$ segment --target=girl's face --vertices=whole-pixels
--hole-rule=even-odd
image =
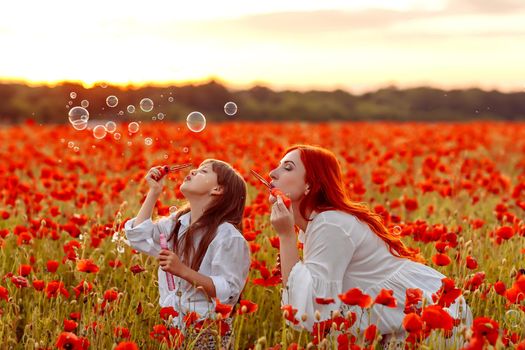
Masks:
[[[286,154],[280,162],[280,165],[269,173],[272,187],[277,187],[284,193],[288,195],[293,202],[299,202],[309,190],[309,186],[305,181],[305,175],[306,173],[304,165],[301,160],[300,155],[300,150],[296,149]],[[271,203],[275,202],[276,198],[270,195],[269,199]]]
[[[180,187],[181,192],[186,196],[184,197],[193,196],[198,196],[215,194],[220,192],[217,180],[217,174],[213,171],[211,163],[207,163],[202,165],[197,169],[192,170],[184,179]]]

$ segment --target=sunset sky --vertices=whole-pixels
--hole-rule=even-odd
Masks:
[[[3,3],[0,15],[0,80],[52,83],[63,80],[81,81],[87,85],[100,81],[123,84],[164,83],[181,84],[190,81],[205,81],[212,77],[234,88],[246,88],[258,83],[276,89],[292,88],[297,90],[342,88],[356,94],[393,84],[402,87],[428,85],[443,88],[477,87],[507,91],[525,91],[525,0],[352,0],[178,1],[107,1],[95,0],[83,2],[57,0],[53,1],[12,1]]]

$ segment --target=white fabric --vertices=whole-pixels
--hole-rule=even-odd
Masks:
[[[303,244],[303,260],[294,265],[288,278],[287,285],[283,290],[281,301],[282,305],[292,304],[292,308],[297,309],[296,317],[300,322],[295,328],[299,329],[303,327],[311,331],[315,321],[315,310],[320,312],[321,321],[329,318],[332,310],[341,310],[344,316],[349,310],[358,314],[354,329],[358,327],[362,330],[372,323],[377,324],[380,334],[405,334],[402,326],[407,288],[420,288],[423,292],[427,305],[432,302],[431,295],[441,287],[444,275],[428,266],[395,256],[391,254],[386,243],[371,230],[369,226],[350,214],[339,211],[331,210],[317,214],[313,214],[305,232],[300,231],[298,238]],[[393,290],[398,306],[393,309],[382,305],[373,305],[369,321],[367,311],[361,315],[361,307],[350,307],[342,303],[338,296],[352,288],[359,288],[362,292],[375,298],[383,288]],[[473,316],[462,298],[448,309],[453,317],[458,317],[458,303],[463,302],[463,312],[461,316],[469,326]],[[335,304],[322,305],[315,302],[315,298],[334,298]],[[305,313],[308,318],[304,322],[300,319]]]
[[[216,297],[224,304],[236,305],[247,278],[250,265],[250,252],[246,241],[242,234],[230,223],[222,223],[218,228],[216,236],[210,244],[200,266],[199,273],[209,276],[213,281],[216,291]],[[159,295],[160,293],[159,303],[162,308],[172,306],[180,315],[173,320],[175,326],[184,328],[183,316],[191,311],[195,311],[204,318],[215,309],[215,300],[209,300],[205,293],[195,288],[186,281],[176,276],[174,278],[176,288],[173,292],[168,290],[165,272],[159,266],[158,273]],[[151,256],[157,257],[160,251],[160,232],[164,233],[168,239],[176,223],[175,213],[154,222],[150,219],[144,221],[138,225],[134,227],[135,218],[128,220],[125,225],[125,232],[131,246],[135,249]],[[179,231],[179,240],[185,234],[190,223],[190,213],[186,213],[178,219],[181,223]],[[169,240],[168,247],[173,250],[173,240]],[[193,244],[196,248],[200,240],[200,235]]]

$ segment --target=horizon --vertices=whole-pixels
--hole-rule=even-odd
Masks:
[[[444,90],[476,88],[506,92],[525,91],[525,68],[521,62],[525,57],[524,40],[525,3],[515,0],[508,0],[495,3],[471,0],[382,0],[356,1],[328,0],[322,3],[309,0],[282,2],[270,0],[262,4],[251,4],[230,0],[219,3],[181,5],[158,0],[147,4],[115,1],[108,4],[98,0],[82,7],[61,0],[49,4],[30,0],[31,12],[27,11],[27,3],[8,3],[0,16],[0,42],[9,49],[0,57],[0,81],[24,82],[28,85],[56,85],[63,81],[79,82],[86,87],[102,81],[115,86],[177,85],[196,84],[213,80],[234,89],[244,89],[258,85],[277,90],[309,91],[313,90],[330,91],[340,89],[356,95],[390,86],[402,89],[425,86]]]

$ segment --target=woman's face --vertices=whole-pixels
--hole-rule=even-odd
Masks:
[[[305,175],[306,173],[304,165],[301,160],[300,155],[300,150],[296,149],[286,154],[280,162],[280,165],[269,173],[272,187],[277,187],[284,193],[288,195],[290,199],[294,202],[300,201],[307,191],[309,187],[305,182]],[[271,203],[275,202],[276,198],[270,195],[269,199]]]
[[[217,174],[213,171],[211,163],[207,163],[202,165],[197,169],[192,170],[184,179],[180,187],[181,192],[187,197],[190,196],[212,194],[219,187],[217,181]]]

